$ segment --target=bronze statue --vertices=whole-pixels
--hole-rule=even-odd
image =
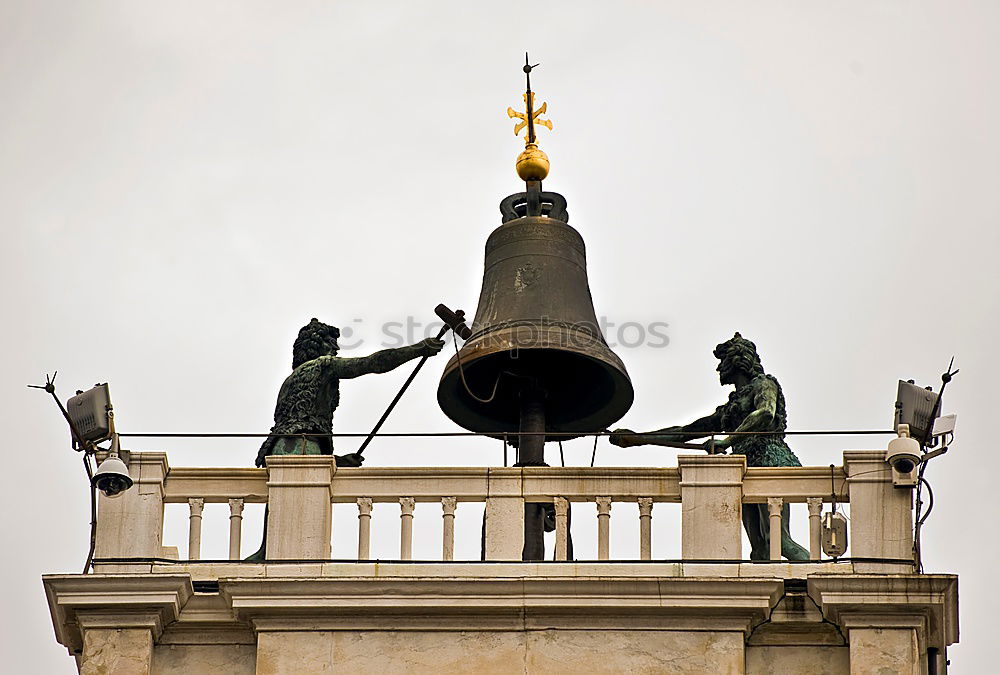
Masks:
[[[785,400],[777,378],[765,373],[753,342],[744,338],[737,332],[733,338],[716,346],[714,354],[720,361],[718,369],[721,385],[736,385],[727,403],[716,408],[715,412],[684,426],[674,426],[647,433],[637,433],[627,429],[614,430],[610,438],[611,443],[622,448],[641,445],[670,445],[709,436],[713,432],[767,432],[762,434],[738,434],[719,439],[705,441],[701,446],[710,453],[724,453],[726,448],[732,448],[733,453],[745,455],[749,467],[801,466],[799,460],[785,442],[786,419]],[[751,544],[751,560],[769,560],[769,522],[766,504],[743,504],[742,520]],[[792,539],[789,532],[789,507],[787,503],[782,508],[782,531],[781,553],[788,560],[809,560],[809,553]]]
[[[339,384],[341,379],[349,379],[368,374],[388,372],[413,359],[437,354],[445,343],[440,339],[428,338],[416,344],[399,348],[383,350],[364,357],[346,358],[337,356],[339,329],[325,324],[314,318],[299,331],[293,347],[293,372],[284,380],[278,395],[270,437],[265,440],[258,453],[256,465],[263,468],[266,456],[289,454],[332,454],[332,417],[340,401]],[[360,466],[364,458],[356,453],[335,456],[337,466]],[[318,434],[314,437],[304,437],[300,434]]]
[[[292,372],[283,382],[278,395],[271,434],[263,443],[256,458],[256,465],[263,468],[266,456],[294,454],[332,454],[332,417],[340,402],[339,384],[341,379],[349,379],[368,374],[388,372],[413,359],[437,354],[445,344],[442,339],[428,338],[414,345],[379,351],[364,357],[347,358],[337,356],[340,331],[313,318],[298,334],[293,346]],[[334,456],[338,467],[358,467],[363,461],[363,456],[357,453]],[[258,561],[265,559],[267,520],[267,513],[265,509],[264,535],[260,549],[245,560]]]

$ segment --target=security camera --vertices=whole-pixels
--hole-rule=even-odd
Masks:
[[[115,498],[133,486],[133,481],[129,474],[128,467],[121,459],[119,455],[121,451],[119,437],[114,431],[112,425],[112,441],[108,456],[100,464],[92,479],[92,486],[102,491],[108,498]]]
[[[132,477],[128,475],[128,467],[115,454],[102,461],[90,484],[109,497],[118,497],[132,486]]]
[[[908,425],[902,424],[897,428],[898,437],[890,441],[886,453],[886,461],[890,466],[892,470],[893,486],[900,488],[908,488],[915,487],[918,481],[917,469],[923,458],[920,444],[916,439],[910,438]]]
[[[107,457],[100,465],[92,480],[92,486],[101,491],[109,498],[116,498],[133,486],[133,481],[128,472],[128,468],[115,453]]]

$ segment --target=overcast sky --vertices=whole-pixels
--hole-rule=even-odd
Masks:
[[[997,515],[990,420],[996,418],[998,271],[1000,192],[1000,8],[992,2],[737,2],[501,3],[167,2],[0,1],[0,276],[4,329],[2,409],[8,440],[3,529],[6,592],[0,624],[3,657],[16,672],[76,672],[72,661],[55,641],[39,575],[79,572],[86,554],[89,517],[85,476],[56,409],[45,394],[25,388],[56,368],[61,396],[108,380],[121,432],[267,432],[296,331],[312,317],[353,330],[354,356],[381,348],[386,322],[429,321],[438,301],[474,312],[481,282],[483,245],[499,221],[498,201],[522,188],[512,168],[520,147],[504,110],[521,104],[523,51],[541,64],[532,82],[556,129],[539,133],[553,166],[545,188],[566,195],[573,225],[586,239],[593,301],[635,384],[636,402],[621,424],[640,430],[686,422],[723,402],[711,349],[738,330],[757,343],[765,366],[785,387],[791,430],[888,428],[898,378],[936,386],[951,355],[962,370],[946,396],[946,411],[959,413],[957,442],[928,472],[938,502],[925,530],[926,571],[961,574],[961,643],[950,652],[955,673],[984,673],[993,659]],[[369,465],[497,465],[503,460],[495,442],[377,440],[366,453]],[[344,383],[336,431],[367,432],[407,375],[404,369]],[[385,427],[386,431],[457,431],[437,407],[434,393],[449,347],[423,371]],[[132,450],[168,450],[170,465],[252,465],[256,442],[134,440]],[[792,439],[804,465],[841,464],[841,449],[884,447],[884,439]],[[600,441],[597,464],[674,466],[676,450],[619,450]],[[635,513],[616,504],[611,555],[634,556]],[[435,555],[438,512],[418,509],[416,555]],[[665,506],[654,524],[654,555],[675,553],[679,536]],[[206,508],[206,552],[225,555],[224,514]],[[395,513],[385,510],[374,554],[393,558]],[[625,322],[668,324],[666,340],[618,332]],[[168,509],[167,543],[187,548],[182,510]],[[461,551],[478,546],[478,520],[468,511],[458,534]],[[592,521],[578,516],[573,523],[582,557],[593,547]],[[566,464],[589,464],[591,440],[566,443]],[[244,548],[256,548],[260,513],[248,511]],[[334,546],[350,550],[353,534],[335,527]]]

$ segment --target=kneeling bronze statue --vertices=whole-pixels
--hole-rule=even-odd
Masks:
[[[615,429],[610,438],[611,443],[623,448],[644,445],[670,445],[709,436],[713,432],[763,432],[752,434],[737,433],[725,438],[705,441],[702,447],[710,453],[723,453],[730,447],[733,453],[745,455],[749,467],[770,467],[801,466],[799,460],[785,442],[786,419],[785,400],[777,379],[764,371],[754,343],[736,333],[733,338],[716,346],[714,354],[720,361],[717,371],[722,385],[736,385],[727,402],[720,406],[711,414],[686,425],[669,427],[648,433],[637,433],[628,429]],[[742,518],[751,546],[751,560],[769,560],[769,523],[767,506],[763,504],[743,504]],[[787,503],[782,508],[781,529],[781,554],[789,560],[809,560],[809,552],[792,539],[789,532],[789,507]]]

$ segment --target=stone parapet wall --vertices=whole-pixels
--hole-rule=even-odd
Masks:
[[[47,576],[44,580],[59,640],[78,658],[83,672],[172,673],[436,672],[473,673],[645,672],[698,673],[866,673],[871,663],[900,672],[926,673],[928,654],[942,654],[957,638],[957,579],[946,575],[863,575],[820,571],[795,580],[764,576],[683,576],[683,567],[665,575],[665,565],[499,563],[471,565],[330,566],[319,576],[291,565],[261,565],[260,575],[221,577],[217,588],[194,583],[189,574],[83,575]],[[107,669],[113,655],[121,665]]]

